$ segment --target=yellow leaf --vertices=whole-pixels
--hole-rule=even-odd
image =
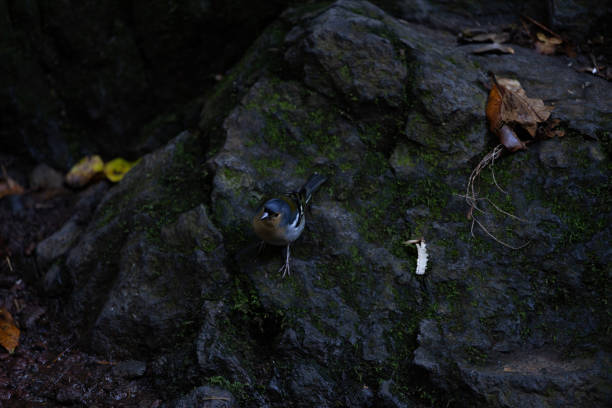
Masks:
[[[12,317],[10,313],[4,308],[0,308],[0,343],[8,352],[12,354],[19,343],[20,331],[15,325]]]
[[[121,180],[128,171],[140,161],[140,159],[133,162],[129,162],[121,158],[117,158],[107,163],[104,167],[104,172],[106,176],[109,180],[113,182],[117,182]]]
[[[104,167],[104,163],[99,155],[87,156],[83,158],[75,165],[74,165],[66,176],[66,183],[73,187],[82,187],[89,183],[92,179],[103,171]]]

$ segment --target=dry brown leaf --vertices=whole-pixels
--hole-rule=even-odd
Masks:
[[[553,108],[545,105],[541,99],[528,98],[520,83],[516,80],[504,78],[497,79],[493,75],[493,84],[486,107],[486,113],[490,130],[497,135],[500,141],[508,150],[512,152],[526,148],[526,144],[518,137],[515,130],[520,127],[526,130],[531,137],[535,137],[538,128],[538,124],[547,120]],[[558,123],[550,127],[549,134],[555,136],[563,136],[563,130],[553,131]]]
[[[500,88],[500,92],[502,96],[502,100],[500,114],[500,120],[512,126],[519,126],[525,129],[533,138],[536,134],[538,123],[546,121],[549,117],[554,107],[546,106],[541,99],[532,98],[528,98],[519,81],[505,78],[499,78],[496,83]]]
[[[486,116],[488,120],[489,124],[489,129],[495,134],[503,125],[500,115],[502,100],[502,95],[496,83],[494,83],[490,91],[489,96],[486,107]]]
[[[109,361],[105,360],[95,360],[96,364],[103,365],[116,365],[116,362]]]
[[[0,177],[0,198],[10,195],[19,195],[24,193],[24,189],[14,180],[7,175],[6,169],[2,165],[2,177]]]
[[[500,43],[498,44],[504,43],[510,40],[510,33],[486,33],[484,34],[477,35],[472,38],[472,42],[483,42]]]
[[[535,44],[536,51],[541,54],[548,55],[552,55],[557,51],[557,47],[563,43],[562,39],[557,37],[549,37],[539,31],[537,34],[537,40]]]
[[[463,42],[468,43],[483,43],[487,42],[496,43],[502,43],[507,42],[510,38],[510,34],[505,32],[499,33],[477,32],[470,32],[465,30],[459,35],[459,39]]]
[[[568,57],[572,58],[576,58],[577,54],[574,46],[566,41],[566,42],[563,43],[563,51]]]
[[[549,138],[562,137],[566,134],[564,129],[559,129],[560,123],[561,121],[558,119],[554,119],[547,122],[546,125],[541,128],[539,134]]]
[[[16,326],[13,319],[12,315],[4,308],[0,308],[0,343],[8,352],[12,354],[19,343],[20,331]]]
[[[89,156],[82,158],[75,166],[74,165],[66,176],[66,183],[72,187],[82,187],[89,183],[93,178],[102,175],[104,164],[100,156],[97,155],[93,156]]]
[[[559,45],[563,43],[563,41],[561,38],[552,36],[552,37],[547,36],[544,34],[538,31],[537,36],[538,41],[545,42],[547,42],[554,45]]]
[[[550,43],[547,43],[538,41],[536,42],[535,43],[535,48],[537,52],[543,55],[551,55],[555,54],[556,50],[556,46]]]
[[[489,94],[488,102],[486,106],[486,114],[491,132],[497,135],[500,141],[504,146],[507,149],[512,152],[526,148],[525,144],[518,137],[511,127],[504,123],[501,116],[501,109],[503,101],[503,95],[495,82]]]
[[[495,53],[514,54],[514,49],[508,46],[505,46],[498,43],[491,43],[475,49],[471,52],[474,54],[480,54],[493,52]]]
[[[471,42],[471,38],[472,38],[478,35],[486,34],[488,32],[487,31],[481,28],[477,27],[475,28],[467,28],[458,33],[458,40],[464,42]]]

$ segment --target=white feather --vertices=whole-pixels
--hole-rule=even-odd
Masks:
[[[426,245],[424,240],[419,241],[421,242],[416,243],[417,251],[417,262],[415,274],[419,275],[423,275],[426,271],[428,259],[428,254],[426,249]]]
[[[299,217],[299,212],[296,212],[294,220],[293,220],[289,226],[289,228],[294,229],[298,226],[297,225]]]

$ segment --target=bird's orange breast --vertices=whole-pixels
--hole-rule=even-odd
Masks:
[[[252,222],[254,230],[257,236],[267,243],[274,245],[284,245],[288,242],[284,237],[284,229],[279,226],[281,220],[281,216],[260,220],[264,210],[255,215]]]

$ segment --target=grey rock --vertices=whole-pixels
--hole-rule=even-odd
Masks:
[[[590,33],[588,27],[592,24],[596,25],[606,17],[606,7],[593,7],[588,1],[578,0],[562,0],[553,3],[550,12],[550,21],[553,28],[565,30],[571,32],[579,38],[584,39]]]
[[[222,388],[206,386],[200,386],[184,396],[168,404],[164,405],[169,408],[188,408],[192,407],[211,408],[233,408],[238,407],[235,397],[228,391]]]
[[[70,220],[62,226],[62,228],[49,237],[39,243],[36,247],[36,251],[37,261],[40,267],[45,268],[54,260],[63,255],[73,246],[82,232],[83,226],[72,220]]]
[[[323,407],[331,407],[330,402],[334,397],[330,394],[332,388],[330,383],[320,375],[320,371],[317,367],[310,364],[303,364],[296,367],[291,377],[291,382],[289,386],[291,397],[296,402],[298,407],[310,407],[314,406]]]
[[[561,145],[555,141],[550,140],[541,142],[539,149],[539,157],[542,162],[546,165],[550,167],[557,168],[567,168],[570,164],[570,158],[569,156],[570,152],[566,151],[563,145]]]
[[[37,244],[36,249],[36,260],[39,268],[46,269],[52,262],[66,254],[75,244],[78,240],[84,228],[86,223],[90,218],[95,208],[108,188],[107,183],[98,183],[81,192],[78,202],[76,203],[74,213],[70,219],[57,231]],[[50,277],[58,275],[54,272],[49,275],[50,281],[45,283],[46,284],[57,279]]]
[[[66,278],[65,273],[62,269],[59,264],[54,264],[46,271],[43,282],[43,290],[47,293],[52,295],[60,293],[67,288],[69,282]]]
[[[40,189],[57,189],[62,187],[63,183],[63,177],[61,173],[56,170],[45,164],[39,164],[34,168],[30,174],[29,178],[29,182],[30,188],[35,190]]]
[[[410,147],[405,144],[398,144],[392,154],[390,160],[390,164],[399,178],[404,178],[409,180],[421,175],[424,170],[423,164],[419,159],[415,162],[412,154],[410,154]]]
[[[185,133],[168,146],[150,157],[145,157],[140,165],[131,170],[121,182],[113,187],[99,204],[93,220],[78,243],[67,253],[66,264],[74,290],[71,296],[71,311],[77,315],[94,316],[91,340],[99,349],[116,349],[119,354],[130,355],[125,351],[136,344],[156,349],[161,344],[171,343],[174,337],[182,332],[185,322],[192,321],[197,305],[192,299],[202,296],[221,296],[219,289],[227,282],[227,274],[222,262],[224,250],[218,234],[207,218],[206,210],[195,200],[206,192],[195,191],[189,196],[184,196],[179,184],[166,182],[162,175],[175,159],[180,165],[191,156],[179,156],[191,135]],[[159,211],[158,199],[165,197],[166,203],[174,203],[171,212]],[[105,291],[100,291],[100,285],[107,285]],[[143,183],[140,177],[145,177],[149,182]],[[110,287],[109,283],[116,280],[116,284]]]
[[[402,401],[391,391],[392,387],[396,384],[391,380],[384,380],[381,385],[378,393],[380,398],[383,402],[385,406],[396,408],[408,408],[414,405]]]
[[[239,357],[233,353],[225,343],[221,339],[223,332],[223,325],[222,320],[227,312],[225,309],[223,302],[205,302],[203,310],[206,315],[205,321],[201,328],[196,341],[196,350],[199,365],[204,372],[217,373],[221,372],[230,373],[231,378],[242,383],[247,383],[251,381],[247,372],[242,366]]]
[[[423,320],[420,324],[420,328],[418,336],[419,347],[415,350],[414,359],[415,364],[424,368],[428,371],[434,373],[440,373],[440,365],[428,350],[429,347],[437,345],[443,342],[441,335],[438,331],[438,327],[435,321],[431,320]]]
[[[258,42],[203,109],[198,132],[185,132],[143,161],[106,194],[76,245],[67,253],[66,270],[73,288],[68,308],[82,320],[93,348],[132,359],[157,354],[152,370],[158,378],[193,372],[190,384],[223,383],[244,406],[355,406],[416,406],[467,401],[475,406],[605,406],[610,399],[606,366],[610,356],[606,331],[610,251],[609,158],[606,141],[584,140],[606,129],[611,84],[592,78],[594,88],[580,88],[584,77],[557,59],[519,48],[514,56],[474,56],[448,32],[399,20],[366,2],[342,0],[332,4],[288,10]],[[510,251],[466,218],[469,209],[462,196],[472,169],[496,142],[486,131],[484,73],[488,69],[518,78],[530,96],[544,98],[569,130],[567,137],[531,144],[528,150],[502,156],[494,165],[495,181],[488,169],[478,178],[479,209],[471,212],[490,233],[525,248]],[[283,248],[267,247],[258,253],[249,220],[261,199],[297,189],[314,170],[329,175],[329,181],[314,195],[303,235],[292,245],[291,274],[283,279],[277,272],[283,260]],[[427,243],[429,263],[426,275],[415,277],[416,251],[402,242],[423,236]],[[177,341],[193,354],[191,364],[178,364]],[[566,89],[581,89],[580,100]]]
[[[383,11],[370,4],[345,1],[309,21],[305,28],[307,33],[296,45],[300,51],[289,50],[289,62],[305,64],[299,67],[305,71],[305,83],[327,95],[332,96],[335,89],[339,90],[345,98],[362,102],[373,103],[379,100],[394,107],[400,105],[404,99],[404,81],[407,75],[407,69],[400,56],[400,50],[396,49],[390,40],[378,34],[385,28],[381,17],[385,16]],[[380,18],[369,18],[351,11],[357,8],[362,8],[364,13]],[[290,41],[294,38],[293,34],[285,39]],[[296,60],[295,54],[301,54]]]

